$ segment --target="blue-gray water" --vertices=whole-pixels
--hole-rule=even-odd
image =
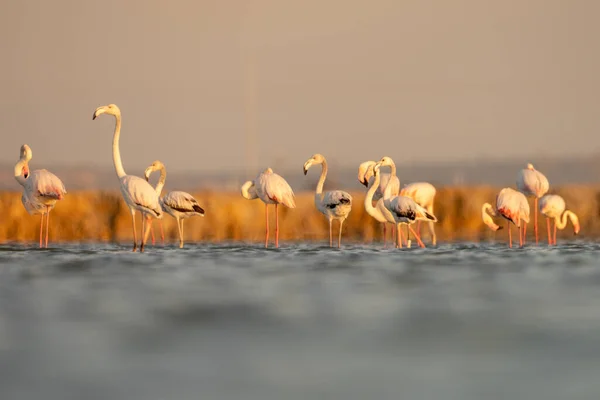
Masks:
[[[295,399],[478,399],[600,399],[600,245],[579,242],[548,249],[543,246],[509,250],[503,245],[451,244],[432,249],[383,250],[375,246],[348,246],[340,251],[309,244],[286,245],[280,250],[266,250],[256,246],[188,244],[186,249],[150,248],[146,254],[131,254],[126,247],[107,245],[72,245],[46,250],[32,250],[20,245],[0,245],[0,399],[10,399],[141,399],[242,399],[246,400]]]

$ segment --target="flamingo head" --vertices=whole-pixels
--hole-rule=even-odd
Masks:
[[[308,171],[309,168],[313,165],[318,164],[322,164],[325,160],[325,158],[320,154],[315,154],[304,163],[303,169],[304,175],[306,175]]]
[[[22,168],[22,174],[25,179],[27,179],[29,176],[29,168],[27,164],[25,164]]]
[[[371,176],[373,176],[373,167],[376,163],[373,161],[368,161],[361,163],[358,170],[358,181],[366,187],[368,187],[368,182]]]
[[[531,170],[535,170],[532,164],[530,163],[528,163],[526,169]]]
[[[146,181],[149,181],[149,178],[152,173],[152,172],[160,170],[164,168],[165,168],[163,163],[161,161],[157,160],[156,159],[150,166],[145,169],[144,174]]]
[[[390,167],[395,165],[393,160],[389,157],[388,156],[384,156],[379,162],[380,166],[390,166]]]
[[[95,120],[99,115],[104,114],[108,114],[112,115],[117,116],[121,114],[120,109],[114,104],[109,104],[109,105],[98,107],[95,111],[93,115],[93,120]]]
[[[20,159],[24,160],[29,161],[32,159],[32,153],[31,149],[27,144],[23,144],[20,149]]]
[[[377,162],[372,168],[373,174],[373,176],[377,176],[379,174],[381,166],[381,162]]]

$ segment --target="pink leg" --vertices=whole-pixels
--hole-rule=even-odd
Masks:
[[[553,244],[556,245],[557,245],[557,230],[556,221],[555,219],[554,226],[554,235]]]
[[[508,227],[509,239],[509,248],[512,248],[512,235],[510,222],[507,222]]]
[[[425,246],[423,242],[421,240],[418,234],[414,231],[410,225],[408,227],[415,237],[419,246],[423,248],[425,248]]]
[[[161,219],[159,222],[160,226],[161,236],[161,243],[164,247],[164,236],[163,223]]]
[[[523,226],[523,246],[526,242],[526,238],[527,224],[527,223],[523,221],[522,220]]]
[[[535,235],[536,245],[538,245],[538,198],[536,197],[534,201],[534,221],[535,227],[534,225]]]
[[[43,243],[42,239],[43,235],[43,230],[44,216],[43,214],[41,215],[40,230],[39,243],[39,247],[41,248],[43,247]]]
[[[268,206],[266,203],[265,205],[266,231],[265,236],[266,234],[265,241],[265,248],[269,247],[268,246],[269,229],[268,212]]]
[[[47,207],[46,222],[46,227],[45,244],[45,248],[48,248],[48,238],[49,220],[49,215],[50,211],[49,207]]]
[[[421,221],[419,221],[421,220],[417,221],[417,230],[418,236],[420,239],[421,231]]]
[[[396,237],[397,233],[396,226],[394,225],[392,225],[392,229],[391,227],[392,233],[393,242],[395,245],[396,241]]]
[[[546,217],[547,226],[548,240],[548,244],[549,246],[552,245],[551,227],[551,226],[549,218]]]
[[[386,245],[386,225],[385,221],[382,225],[383,229],[383,244],[384,250],[387,246]]]
[[[134,241],[133,250],[131,251],[135,252],[137,249],[137,235],[135,221],[135,210],[134,212],[132,208],[132,219],[133,231]]]
[[[398,248],[402,248],[403,246],[402,242],[403,238],[402,237],[402,233],[400,228],[400,224],[396,224],[396,247]]]
[[[154,229],[152,226],[151,231],[151,240],[153,247],[155,244],[155,240]]]
[[[409,247],[409,242],[410,238],[409,233],[409,225],[406,225],[406,232],[405,243],[406,247]]]
[[[143,219],[145,216],[145,228],[143,233],[141,246],[140,248],[140,252],[143,252],[147,240],[150,232],[149,232],[152,225],[151,224],[151,218],[149,215],[147,216],[142,215]]]
[[[519,247],[523,247],[523,230],[521,226],[517,227],[519,228]]]
[[[278,213],[278,203],[275,204],[276,216],[276,248],[280,247],[279,246],[278,242],[279,236],[279,230]]]

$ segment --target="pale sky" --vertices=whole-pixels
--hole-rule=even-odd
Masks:
[[[299,168],[312,153],[321,152],[334,163],[350,165],[388,155],[400,163],[418,160],[439,161],[489,157],[521,157],[529,161],[541,156],[597,153],[600,127],[600,0],[510,0],[506,1],[460,0],[359,0],[251,0],[89,1],[3,0],[0,16],[0,130],[2,137],[0,162],[16,162],[21,144],[28,143],[34,151],[34,169],[59,164],[86,164],[112,169],[111,142],[115,118],[104,116],[92,122],[92,112],[100,105],[116,103],[123,112],[121,151],[126,171],[139,174],[153,160],[162,159],[171,171],[212,171],[225,168]]]

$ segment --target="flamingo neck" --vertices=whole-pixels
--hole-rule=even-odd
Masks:
[[[253,181],[247,181],[242,185],[241,190],[242,195],[245,199],[252,200],[257,198],[256,190],[255,190]]]
[[[391,170],[390,175],[391,177],[396,176],[397,170],[396,172],[396,167],[395,163],[392,162],[390,166]]]
[[[557,216],[555,220],[557,228],[561,230],[565,228],[567,224],[567,219],[569,219],[574,227],[578,226],[579,220],[578,222],[578,217],[571,211],[570,210],[566,210],[559,219]]]
[[[495,231],[499,229],[500,227],[493,222],[492,216],[496,216],[497,214],[494,209],[490,203],[485,203],[482,207],[482,218],[484,223],[491,229]]]
[[[365,209],[369,215],[374,216],[378,214],[378,210],[374,207],[372,203],[374,194],[378,187],[380,183],[380,174],[375,172],[373,185],[368,189],[364,202]]]
[[[120,153],[119,144],[121,125],[121,114],[115,115],[116,121],[113,139],[113,160],[117,176],[120,178],[126,176],[123,166]]]
[[[155,188],[156,193],[160,196],[161,193],[166,181],[166,168],[163,164],[160,168],[160,176],[157,184]]]
[[[323,193],[324,182],[325,182],[328,170],[328,168],[326,160],[323,160],[322,165],[322,169],[321,173],[316,189],[316,194],[319,195]]]
[[[14,170],[14,176],[16,180],[21,186],[25,186],[26,183],[26,179],[23,174],[23,168],[27,166],[28,162],[24,159],[20,159],[15,165]]]

